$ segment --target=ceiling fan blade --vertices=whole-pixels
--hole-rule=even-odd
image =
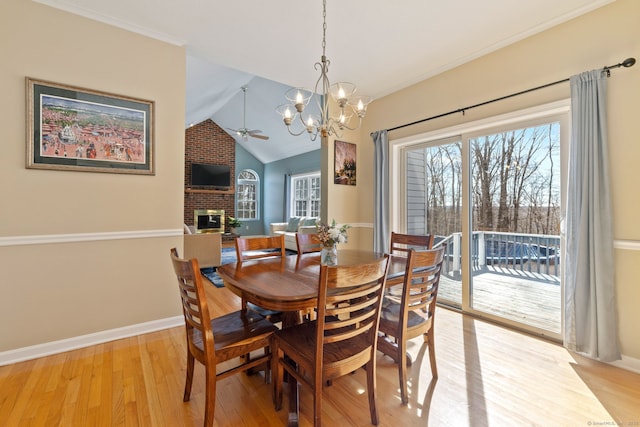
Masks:
[[[243,119],[243,123],[245,123],[244,127],[237,130],[228,128],[227,129],[236,133],[237,136],[241,136],[245,142],[247,141],[249,136],[254,137],[259,139],[268,140],[270,137],[263,135],[258,135],[263,132],[260,130],[250,130],[246,128],[246,97],[247,85],[240,88],[243,92],[243,102],[244,110]]]
[[[248,133],[250,136],[261,139],[265,140],[269,139],[269,137],[265,135],[258,135],[262,133],[262,131],[260,130],[249,130]]]

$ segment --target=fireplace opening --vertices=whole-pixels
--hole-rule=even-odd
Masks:
[[[194,225],[197,233],[224,233],[225,219],[225,210],[211,210],[201,209],[194,211]]]

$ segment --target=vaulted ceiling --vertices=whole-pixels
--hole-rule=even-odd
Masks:
[[[322,54],[322,2],[318,0],[282,0],[270,1],[248,0],[221,1],[129,0],[34,0],[41,3],[171,43],[185,46],[187,51],[186,112],[185,127],[210,118],[224,129],[238,129],[245,124],[242,87],[247,84],[246,128],[262,130],[269,140],[236,138],[238,142],[264,164],[319,148],[319,142],[311,143],[306,136],[294,137],[288,134],[274,108],[285,102],[283,93],[291,86],[313,88],[319,75],[314,66]],[[385,0],[327,0],[326,55],[330,62],[329,75],[331,82],[348,81],[357,84],[359,93],[379,98],[607,4],[615,0],[450,0],[446,1],[404,0],[396,2]]]

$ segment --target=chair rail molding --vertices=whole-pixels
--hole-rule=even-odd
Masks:
[[[173,237],[183,235],[183,228],[178,229],[154,230],[125,231],[88,233],[60,234],[23,236],[14,236],[0,237],[0,246],[14,246],[27,245],[48,244],[78,242],[98,241],[105,240],[136,239],[163,237]]]
[[[614,248],[618,249],[633,250],[640,250],[640,241],[634,240],[614,240]]]

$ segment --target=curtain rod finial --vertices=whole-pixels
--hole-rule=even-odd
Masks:
[[[634,58],[627,58],[622,62],[622,66],[627,67],[627,68],[632,66],[635,65],[636,61],[636,59]]]

